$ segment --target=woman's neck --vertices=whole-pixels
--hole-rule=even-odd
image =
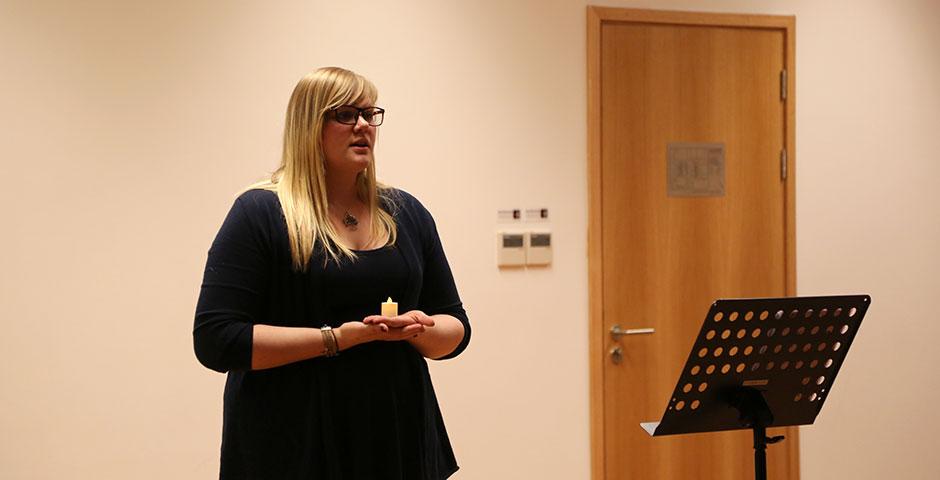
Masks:
[[[351,178],[337,178],[333,179],[327,178],[326,187],[328,199],[332,203],[345,209],[353,208],[360,202],[357,191],[356,177],[354,176]]]

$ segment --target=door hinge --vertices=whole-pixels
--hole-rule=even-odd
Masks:
[[[780,71],[780,96],[781,100],[787,100],[787,92],[788,88],[787,84],[788,84],[787,72],[785,69]]]
[[[787,151],[785,148],[781,150],[780,157],[781,180],[786,180],[788,175],[788,162]]]

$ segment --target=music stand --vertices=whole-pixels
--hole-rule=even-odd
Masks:
[[[822,407],[870,303],[869,295],[769,298],[763,299],[723,299],[712,304],[661,420],[640,424],[652,436],[745,429],[753,429],[756,480],[766,480],[766,445],[780,441],[784,437],[767,438],[766,428],[812,424]]]

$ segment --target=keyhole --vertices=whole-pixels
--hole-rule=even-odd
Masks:
[[[616,346],[610,350],[611,358],[614,364],[621,364],[623,359],[623,354],[622,347]]]

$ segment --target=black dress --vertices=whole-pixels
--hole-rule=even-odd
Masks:
[[[206,367],[229,374],[225,385],[220,479],[444,480],[458,469],[445,429],[425,360],[408,342],[371,342],[344,350],[337,358],[320,357],[266,370],[250,371],[253,324],[304,327],[336,326],[380,312],[380,304],[390,296],[398,302],[400,313],[417,308],[428,314],[450,314],[464,323],[465,335],[458,347],[445,358],[459,355],[470,341],[470,326],[460,300],[431,215],[413,196],[395,189],[388,192],[393,200],[384,207],[393,214],[399,233],[395,245],[358,253],[358,261],[345,261],[339,266],[315,254],[306,273],[292,271],[286,226],[276,193],[253,189],[237,198],[210,249],[195,317],[194,344],[197,357]]]

